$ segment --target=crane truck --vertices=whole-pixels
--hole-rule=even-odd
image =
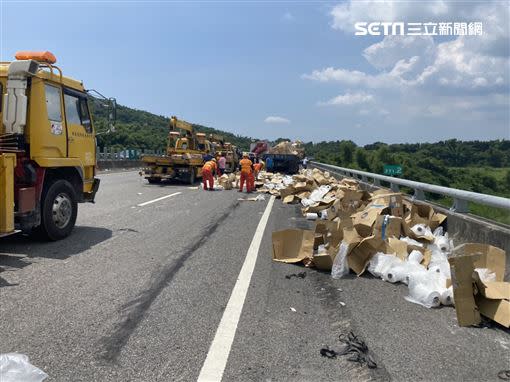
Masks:
[[[0,156],[0,237],[19,232],[36,232],[48,240],[59,240],[69,235],[74,227],[78,210],[78,202],[93,202],[99,187],[99,180],[96,176],[96,134],[89,107],[89,94],[81,82],[63,75],[62,71],[56,64],[56,57],[50,52],[17,52],[14,61],[0,63]],[[108,116],[114,119],[115,99],[106,99],[112,109]]]
[[[204,156],[207,154],[214,156],[214,148],[210,141],[207,139],[205,134],[196,132],[192,124],[178,119],[174,116],[172,116],[169,123],[170,127],[167,144],[166,155],[144,155],[141,159],[144,164],[144,168],[140,173],[152,184],[159,183],[164,180],[177,179],[186,182],[190,184],[194,184],[197,178],[201,178],[202,174],[202,168],[204,161]]]

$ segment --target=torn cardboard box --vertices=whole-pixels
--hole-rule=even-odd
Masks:
[[[337,252],[338,251],[334,248],[330,248],[324,253],[322,253],[314,255],[312,260],[316,268],[320,270],[327,271],[331,271],[334,259],[335,259]]]
[[[356,213],[352,215],[353,224],[356,229],[361,236],[366,237],[372,235],[374,225],[382,210],[381,208],[373,207],[371,208],[367,208],[362,211]]]
[[[401,234],[402,218],[388,215],[378,215],[377,219],[373,228],[373,235],[380,238],[384,240],[391,237],[400,238]]]
[[[286,263],[297,263],[302,261],[307,258],[311,258],[313,254],[314,235],[314,231],[295,229],[287,229],[281,231],[273,232],[272,237],[273,260]]]
[[[454,256],[449,259],[451,266],[452,281],[458,322],[460,326],[477,325],[480,321],[480,313],[484,316],[495,321],[504,326],[510,327],[510,283],[503,281],[504,277],[506,258],[505,250],[485,244],[467,243],[456,247],[453,252]],[[495,281],[482,282],[477,272],[473,272],[475,268],[486,268],[495,274]],[[456,296],[461,298],[460,306]],[[474,284],[476,288],[472,289]]]
[[[388,209],[389,210],[384,212],[396,217],[404,217],[404,210],[403,197],[401,193],[389,193],[386,191],[383,193],[376,191],[373,195],[371,201],[367,207],[371,207],[372,206],[380,208]]]
[[[386,246],[385,242],[381,239],[374,236],[370,236],[365,238],[352,250],[348,256],[348,263],[350,268],[359,276],[363,274],[372,256],[379,252],[386,253]]]

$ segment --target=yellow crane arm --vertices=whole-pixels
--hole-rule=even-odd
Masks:
[[[179,120],[174,116],[173,115],[170,119],[170,128],[171,130],[175,130],[180,129],[185,130],[191,133],[193,133],[194,130],[192,124],[189,123],[185,121]]]

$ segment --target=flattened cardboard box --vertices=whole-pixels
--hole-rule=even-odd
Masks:
[[[287,229],[285,230],[273,232],[272,237],[273,260],[286,263],[297,263],[302,261],[307,258],[311,258],[313,254],[314,235],[314,231],[295,229]]]
[[[456,256],[447,259],[450,263],[451,275],[456,313],[459,326],[465,326],[476,325],[481,322],[480,312],[475,302],[473,291],[473,281],[472,276],[474,269],[474,262],[477,258],[472,255],[462,255]]]
[[[480,318],[470,312],[474,310],[506,327],[510,327],[510,283],[503,281],[505,269],[506,255],[502,249],[489,245],[473,243],[467,243],[454,248],[454,257],[449,259],[451,266],[453,288],[458,321],[461,327],[480,323]],[[495,273],[496,281],[483,283],[479,278],[477,274],[473,272],[475,268],[486,268]],[[464,295],[469,289],[473,297],[473,284],[476,285],[477,294],[473,302]],[[458,294],[464,298],[459,306],[457,299]],[[463,278],[459,278],[458,272],[463,271]]]

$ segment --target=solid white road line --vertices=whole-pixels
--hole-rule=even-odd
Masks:
[[[221,381],[227,362],[236,331],[253,272],[255,267],[260,245],[263,235],[275,199],[272,195],[260,220],[249,248],[244,262],[221,320],[198,378],[198,382],[213,381]]]
[[[141,207],[142,207],[149,204],[165,199],[172,197],[176,195],[181,194],[181,192],[176,192],[159,198],[142,203],[141,203],[136,206]]]

